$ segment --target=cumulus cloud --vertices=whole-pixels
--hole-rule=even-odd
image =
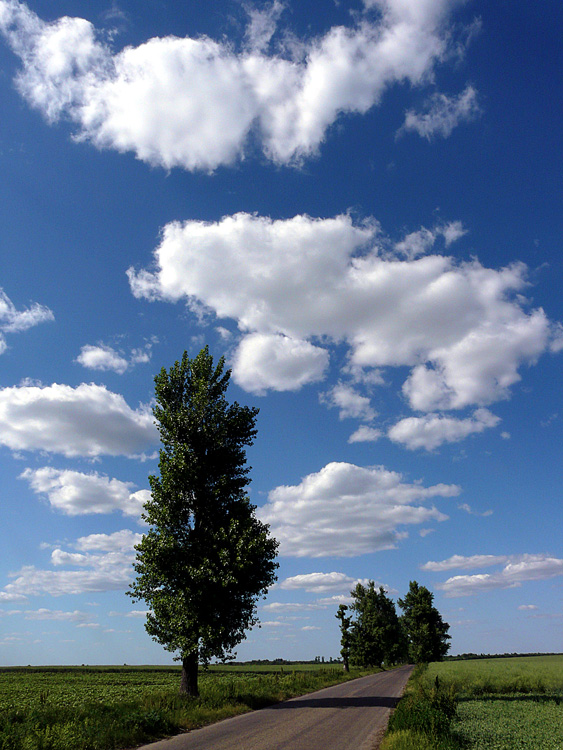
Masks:
[[[260,9],[251,7],[248,11],[250,21],[246,30],[245,37],[246,45],[249,51],[256,53],[261,53],[267,48],[275,32],[282,14],[286,5],[278,0],[274,0],[271,4]]]
[[[17,310],[14,304],[0,287],[0,355],[6,350],[7,345],[4,333],[19,333],[44,322],[54,321],[54,314],[50,309],[42,305],[35,303],[29,308],[22,310]]]
[[[340,382],[326,393],[321,394],[321,401],[331,407],[335,407],[339,409],[339,417],[341,420],[349,418],[359,419],[369,421],[373,419],[377,416],[376,412],[371,407],[369,398],[360,394],[352,387],[346,384]]]
[[[283,614],[290,612],[312,611],[338,607],[339,604],[352,604],[352,596],[344,594],[340,594],[328,597],[318,599],[313,602],[274,602],[264,605],[263,609],[278,614]]]
[[[503,555],[478,555],[468,556],[455,555],[443,561],[430,561],[421,566],[422,570],[441,572],[453,569],[472,569],[491,566],[504,563],[509,560],[509,556]]]
[[[35,493],[45,495],[52,507],[69,516],[110,513],[119,509],[125,516],[140,517],[144,505],[150,497],[150,492],[146,490],[131,491],[134,487],[133,483],[123,481],[93,472],[87,474],[69,470],[58,470],[52,467],[44,467],[37,469],[26,469],[19,477],[27,480]]]
[[[123,352],[118,352],[112,347],[104,344],[90,345],[83,346],[80,353],[75,361],[86,368],[102,371],[112,371],[118,374],[122,374],[135,365],[141,363],[145,363],[150,361],[151,355],[152,342],[150,342],[143,347],[131,350],[130,356],[126,356]]]
[[[405,257],[410,260],[425,254],[433,248],[438,238],[443,237],[445,246],[448,247],[455,241],[459,239],[467,233],[461,222],[455,221],[447,224],[439,226],[431,230],[424,227],[414,232],[410,233],[401,241],[395,243],[394,248],[396,253]]]
[[[364,425],[361,425],[348,439],[348,443],[365,442],[376,442],[383,434],[381,430]]]
[[[234,359],[232,368],[233,380],[245,390],[262,396],[269,388],[278,391],[294,391],[309,383],[316,382],[322,379],[328,366],[329,356],[327,351],[306,341],[294,339],[281,335],[254,333],[244,337],[238,347]]]
[[[430,414],[422,417],[410,417],[401,420],[389,429],[388,436],[394,442],[399,443],[412,450],[423,448],[429,451],[434,449],[445,443],[459,442],[472,434],[481,433],[486,429],[494,427],[500,422],[500,418],[492,414],[489,410],[482,408],[476,411],[472,418],[458,419],[441,415]]]
[[[138,158],[157,166],[210,170],[243,157],[252,136],[267,157],[278,163],[294,163],[317,152],[330,126],[344,113],[364,113],[378,104],[387,87],[397,83],[421,84],[430,79],[435,63],[442,60],[452,38],[446,26],[457,0],[419,3],[419,10],[399,0],[377,3],[379,13],[362,15],[353,26],[331,28],[322,36],[283,46],[278,53],[266,51],[283,8],[278,1],[260,11],[253,11],[241,52],[229,40],[216,41],[204,36],[193,38],[161,37],[114,53],[101,40],[93,25],[85,19],[64,17],[47,24],[19,0],[0,0],[0,30],[23,63],[17,81],[20,93],[52,123],[64,117],[77,125],[76,137],[101,147],[134,152]]]
[[[491,573],[454,576],[435,586],[444,592],[445,597],[471,596],[486,591],[517,587],[521,586],[524,582],[546,580],[563,574],[563,559],[555,558],[546,554],[522,554],[505,556],[485,556],[479,555],[471,557],[455,556],[441,563],[427,563],[423,568],[428,570],[441,571],[453,568],[473,568],[500,564],[504,566],[499,572]]]
[[[295,364],[301,361],[304,383],[320,376],[327,359],[323,349],[340,342],[348,346],[346,372],[367,378],[370,370],[381,383],[381,367],[411,367],[402,391],[413,409],[426,412],[486,405],[509,396],[509,388],[520,380],[519,367],[533,363],[546,351],[557,330],[541,308],[529,310],[522,294],[527,285],[527,268],[519,262],[498,270],[484,267],[476,260],[461,263],[446,255],[428,254],[411,259],[387,251],[388,243],[374,219],[357,225],[346,215],[324,220],[301,215],[283,221],[241,213],[210,223],[193,221],[165,225],[152,268],[128,271],[132,293],[139,298],[177,302],[183,299],[194,312],[210,311],[219,318],[232,319],[249,338],[244,338],[235,359],[240,380],[253,389],[299,385]],[[478,417],[452,427],[450,434],[464,430],[474,433],[491,422]],[[464,229],[455,221],[439,231],[452,242]],[[323,348],[305,349],[303,342],[323,340]],[[281,359],[281,375],[271,366],[276,354]],[[434,428],[445,433],[444,421]],[[260,355],[259,344],[263,344],[265,353]]]
[[[481,114],[481,110],[478,99],[478,92],[469,84],[458,96],[449,97],[445,94],[437,93],[433,94],[426,102],[422,113],[411,110],[406,111],[404,123],[397,133],[397,137],[407,132],[415,132],[425,139],[430,140],[436,136],[447,138],[460,123],[472,121]]]
[[[135,410],[130,408],[122,396],[96,384],[82,384],[74,388],[67,385],[55,384],[49,386],[37,386],[25,385],[0,389],[0,443],[15,451],[26,450],[40,450],[72,457],[80,456],[93,457],[104,455],[137,455],[158,444],[158,434],[150,409],[142,406]]]
[[[96,534],[80,538],[73,546],[79,552],[70,552],[56,547],[51,554],[52,569],[39,569],[34,566],[23,566],[20,571],[8,575],[13,579],[0,593],[0,600],[12,601],[23,600],[30,596],[47,595],[56,596],[118,590],[125,590],[132,579],[133,571],[132,564],[135,556],[134,545],[140,542],[142,535],[126,530],[111,534]],[[66,567],[78,568],[78,570],[58,569]]]
[[[426,488],[419,483],[407,484],[401,475],[381,467],[360,467],[352,464],[334,462],[325,466],[320,472],[306,476],[298,485],[277,487],[269,493],[267,502],[258,512],[262,520],[270,525],[273,536],[281,542],[280,552],[284,555],[319,557],[327,556],[348,557],[396,547],[399,541],[407,535],[401,528],[410,525],[416,525],[433,520],[443,521],[448,517],[432,506],[427,508],[423,503],[432,498],[457,496],[461,490],[455,485],[440,484]]]
[[[308,592],[319,593],[323,593],[336,590],[341,591],[345,590],[349,591],[354,588],[357,583],[361,583],[367,585],[369,579],[359,579],[353,578],[343,573],[335,572],[327,573],[315,572],[317,573],[301,574],[286,578],[279,586],[283,589],[290,589],[288,590],[303,589]]]

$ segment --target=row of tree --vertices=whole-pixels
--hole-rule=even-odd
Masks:
[[[449,627],[433,604],[433,594],[415,581],[411,581],[408,593],[398,603],[403,615],[398,615],[393,601],[386,593],[383,587],[376,588],[372,580],[365,586],[359,582],[351,592],[353,600],[351,605],[340,605],[336,617],[340,620],[341,636],[341,654],[345,670],[349,671],[349,665],[376,666],[391,665],[404,662],[425,663],[443,659],[449,648]]]

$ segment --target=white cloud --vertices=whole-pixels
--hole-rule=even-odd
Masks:
[[[274,0],[270,4],[261,9],[255,8],[251,8],[248,10],[250,22],[246,30],[245,38],[247,47],[250,52],[257,53],[263,52],[268,46],[275,32],[280,18],[285,8],[285,4],[278,0]]]
[[[50,467],[44,467],[39,469],[26,469],[19,477],[28,481],[34,492],[46,495],[51,506],[67,515],[73,516],[77,515],[110,513],[119,509],[125,516],[140,517],[144,505],[151,496],[148,490],[131,491],[134,486],[131,482],[124,482],[93,472],[87,474],[69,470],[60,470]]]
[[[154,253],[154,266],[151,270],[127,271],[134,296],[176,302],[184,299],[195,312],[211,311],[219,318],[235,320],[241,332],[265,336],[248,339],[249,356],[239,369],[252,388],[288,387],[288,377],[280,376],[268,365],[272,360],[271,350],[288,352],[291,338],[300,352],[304,341],[323,340],[323,347],[342,342],[349,347],[346,371],[366,374],[373,370],[379,383],[382,368],[404,366],[413,368],[402,389],[412,408],[424,412],[486,405],[508,396],[510,387],[520,380],[519,366],[534,363],[557,333],[542,309],[528,310],[522,292],[527,284],[527,268],[520,262],[498,270],[485,268],[478,261],[460,262],[451,257],[435,254],[407,260],[385,252],[388,244],[374,220],[355,226],[348,215],[323,220],[301,215],[282,221],[241,213],[210,224],[196,221],[174,222],[164,227],[161,244]],[[317,348],[306,352],[302,359],[304,381],[320,376],[325,354]],[[439,231],[451,241],[464,230],[455,221]],[[266,351],[263,361],[257,349],[262,340]],[[482,420],[464,424],[473,431]],[[254,380],[248,363],[257,362]],[[292,369],[289,383],[298,379]]]
[[[319,605],[312,603],[282,602],[272,602],[263,606],[263,609],[274,613],[281,612],[291,612],[304,610],[306,611],[320,609]]]
[[[117,352],[113,347],[103,344],[82,346],[80,353],[76,359],[77,362],[86,368],[102,371],[112,371],[118,374],[122,374],[135,365],[141,363],[146,363],[150,361],[152,345],[157,341],[153,339],[143,347],[132,349],[128,358],[123,352]]]
[[[503,560],[500,556],[498,561],[505,565],[500,572],[489,574],[460,575],[449,578],[445,582],[437,584],[437,588],[443,591],[446,597],[470,596],[486,591],[517,587],[528,581],[539,581],[563,575],[563,560],[543,554],[536,555],[528,554],[506,556]]]
[[[66,566],[78,567],[79,570],[39,569],[34,566],[23,566],[19,572],[8,575],[15,580],[5,586],[0,595],[0,600],[22,600],[30,596],[45,595],[56,596],[118,590],[125,590],[132,579],[133,573],[132,564],[135,556],[134,545],[140,542],[142,535],[126,530],[110,534],[96,534],[78,539],[74,546],[79,552],[69,552],[56,547],[51,554],[51,562],[57,569]]]
[[[349,591],[354,588],[357,583],[361,583],[367,585],[369,579],[358,579],[350,577],[345,574],[336,572],[326,573],[317,572],[315,573],[297,575],[287,578],[281,582],[280,587],[288,590],[303,589],[308,592],[321,593],[337,590],[340,592],[344,590]]]
[[[129,407],[122,396],[95,384],[82,384],[74,388],[59,383],[48,386],[31,386],[27,385],[0,389],[0,443],[15,451],[26,450],[41,450],[71,457],[82,456],[93,457],[103,455],[136,455],[158,444],[158,431],[154,424],[152,413],[147,407],[141,406],[136,411]]]
[[[232,368],[233,380],[247,391],[262,395],[269,389],[280,391],[290,391],[297,390],[306,384],[319,381],[323,378],[329,362],[329,353],[324,349],[313,345],[306,341],[298,340],[281,335],[254,333],[244,337],[236,350]]]
[[[41,620],[66,621],[83,624],[88,623],[91,619],[91,615],[87,613],[76,610],[69,612],[58,610],[52,610],[44,608],[41,608],[37,610],[28,610],[23,613],[26,620]]]
[[[140,542],[142,538],[142,534],[126,529],[109,534],[92,534],[78,539],[76,543],[76,548],[82,551],[90,552],[91,551],[132,553],[134,546]]]
[[[147,614],[149,614],[150,610],[131,610],[124,613],[122,612],[110,611],[107,616],[114,617],[122,617],[132,619],[138,619],[145,618]]]
[[[435,93],[426,101],[423,112],[418,113],[411,109],[406,112],[404,123],[397,133],[397,137],[409,131],[415,132],[422,137],[430,141],[434,136],[448,137],[451,133],[460,123],[472,121],[482,113],[479,105],[477,91],[469,84],[458,96],[449,97],[445,94]]]
[[[35,303],[30,307],[19,312],[1,287],[0,289],[0,355],[6,350],[7,344],[3,334],[8,333],[17,333],[22,332],[43,322],[49,322],[54,320],[54,314],[50,309],[42,305]]]
[[[458,504],[458,508],[466,512],[471,515],[482,517],[488,517],[493,514],[493,510],[490,509],[483,512],[479,512],[474,510],[470,505],[466,503]]]
[[[446,248],[466,234],[467,232],[460,221],[455,221],[447,224],[438,226],[431,230],[424,227],[407,235],[403,240],[395,243],[394,247],[395,251],[398,255],[406,257],[408,260],[412,260],[429,252],[434,246],[439,237],[443,237]]]
[[[435,233],[425,228],[409,234],[402,240],[395,244],[395,251],[399,254],[404,255],[409,261],[427,253],[433,247],[436,238]]]
[[[340,604],[352,604],[352,597],[348,594],[340,594],[318,599],[313,602],[274,602],[264,605],[263,609],[276,614],[284,614],[288,612],[315,611],[330,608],[336,608]]]
[[[325,556],[348,557],[396,547],[399,540],[407,535],[399,527],[427,522],[431,519],[440,521],[448,518],[434,507],[425,507],[422,503],[433,497],[451,497],[460,494],[459,486],[441,484],[426,488],[419,484],[405,484],[401,475],[381,467],[360,467],[346,463],[330,463],[319,472],[305,477],[299,485],[278,487],[269,493],[267,503],[257,511],[263,521],[270,524],[272,535],[280,541],[280,552],[284,555],[319,557]]]
[[[339,417],[341,420],[349,418],[359,419],[369,421],[375,418],[377,414],[371,407],[369,398],[361,395],[352,387],[341,382],[339,382],[336,386],[320,396],[322,403],[326,403],[330,407],[334,407],[339,409]]]
[[[389,429],[388,436],[394,442],[400,443],[411,450],[423,448],[429,451],[434,449],[445,443],[459,442],[472,434],[481,433],[486,429],[494,427],[500,422],[500,418],[494,415],[486,409],[482,408],[476,411],[472,418],[458,419],[441,415],[430,414],[422,417],[410,417],[401,420]]]
[[[461,221],[454,221],[442,226],[439,230],[444,238],[446,247],[448,247],[467,233],[467,230],[463,226]]]
[[[422,570],[441,572],[453,569],[472,569],[491,566],[505,563],[509,560],[509,556],[503,555],[481,555],[465,556],[455,555],[441,562],[430,561],[421,566]]]
[[[519,607],[518,605],[518,610],[529,611],[537,610],[539,608],[535,605],[520,605]]]
[[[348,443],[365,442],[375,442],[384,434],[379,429],[370,427],[362,424],[348,439]]]
[[[80,364],[87,368],[104,371],[113,371],[119,374],[123,374],[128,368],[129,364],[128,360],[121,356],[111,347],[103,345],[86,345],[81,348],[80,353],[76,360]]]
[[[277,163],[293,163],[317,152],[330,126],[344,113],[364,113],[377,104],[388,86],[401,82],[420,84],[430,79],[435,63],[443,59],[451,38],[445,26],[457,0],[421,3],[417,12],[405,2],[379,2],[380,14],[360,18],[355,26],[331,28],[324,36],[286,45],[279,54],[265,52],[283,7],[278,1],[263,10],[252,12],[244,49],[239,53],[230,41],[216,41],[204,36],[196,38],[160,37],[114,54],[100,41],[92,24],[84,19],[65,17],[51,23],[44,22],[19,0],[0,0],[0,29],[23,64],[16,83],[22,95],[51,122],[67,117],[77,126],[77,138],[90,141],[98,147],[134,152],[138,158],[160,166],[210,170],[243,157],[250,137],[256,138],[264,153]]]

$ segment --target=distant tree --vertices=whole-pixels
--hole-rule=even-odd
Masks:
[[[450,636],[448,635],[449,625],[443,621],[439,612],[433,605],[433,594],[425,587],[420,585],[415,581],[411,581],[409,590],[404,599],[398,599],[399,606],[403,610],[402,621],[408,638],[409,658],[414,663],[425,663],[441,660],[448,653]]]
[[[369,581],[367,587],[359,582],[351,593],[354,601],[350,608],[356,617],[351,626],[350,651],[350,660],[352,664],[378,666],[395,663],[401,660],[404,652],[404,636],[401,624],[395,608],[394,602],[387,596],[383,587],[376,589],[373,581]]]
[[[150,476],[151,498],[146,504],[143,519],[151,526],[136,548],[136,578],[128,593],[135,600],[143,599],[150,608],[146,624],[147,632],[182,662],[181,692],[194,696],[198,694],[198,664],[208,664],[211,658],[227,659],[236,645],[245,638],[245,630],[257,623],[256,602],[275,580],[277,541],[269,536],[268,526],[259,521],[244,491],[249,482],[245,448],[254,442],[257,409],[228,403],[225,396],[231,371],[224,371],[224,358],[215,366],[206,346],[193,360],[186,354],[167,371],[164,367],[155,378],[156,404],[153,411],[161,437],[159,476]]]
[[[349,672],[351,642],[352,636],[350,631],[352,619],[351,617],[347,615],[348,610],[348,606],[341,604],[338,609],[336,616],[340,621],[341,635],[341,649],[340,653],[342,657],[344,671]]]

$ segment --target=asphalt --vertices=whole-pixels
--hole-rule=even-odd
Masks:
[[[145,746],[139,750],[375,750],[378,746],[386,726],[391,709],[395,706],[412,671],[411,665],[357,679],[283,702],[264,709],[246,714]]]

